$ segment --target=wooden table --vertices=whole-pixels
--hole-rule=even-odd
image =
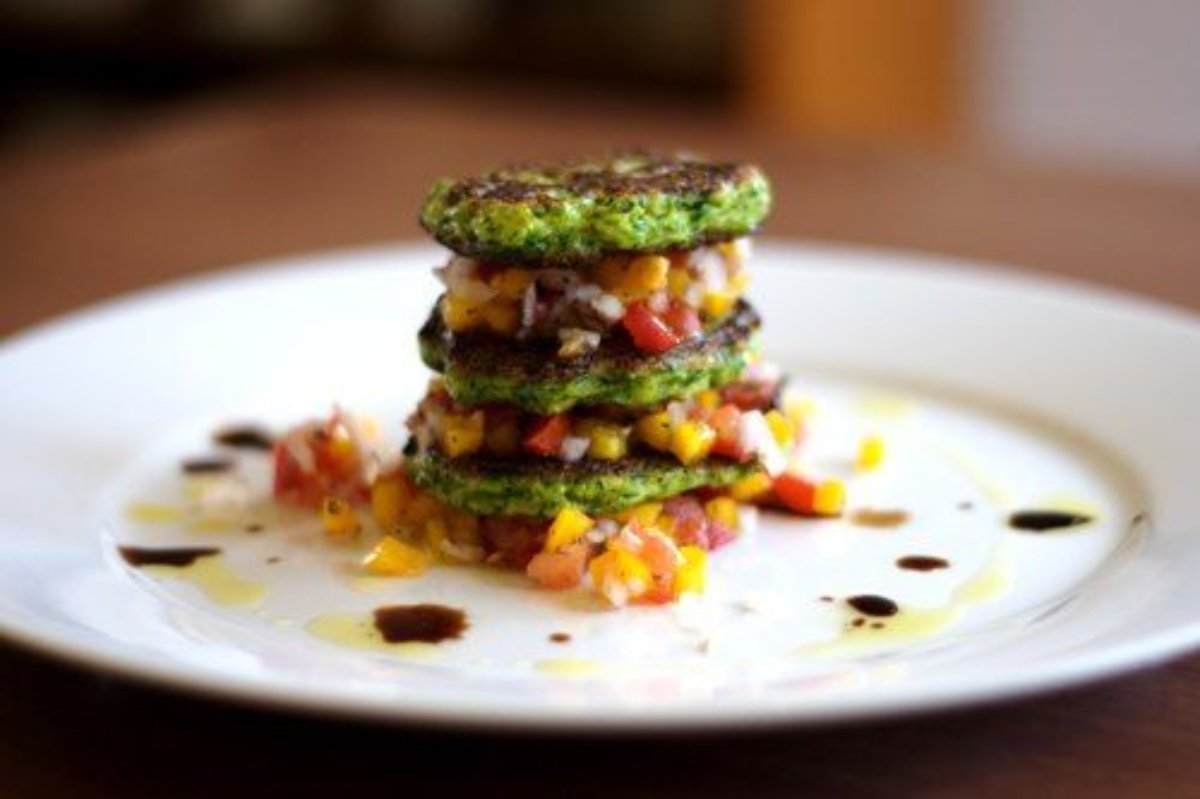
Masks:
[[[697,108],[642,109],[589,97],[555,98],[416,86],[386,87],[339,83],[247,93],[180,109],[89,139],[21,147],[0,156],[0,334],[95,300],[159,281],[273,255],[419,235],[413,211],[431,178],[514,157],[600,148],[615,143],[678,145],[757,157],[774,177],[780,201],[768,233],[908,247],[989,259],[1104,283],[1200,310],[1200,187],[1145,186],[1005,170],[960,160],[812,151]],[[998,707],[867,726],[720,737],[584,741],[381,728],[289,717],[153,690],[0,647],[0,796],[309,795],[385,790],[413,795],[540,795],[549,789],[584,796],[866,795],[975,796],[1200,796],[1200,657],[1053,696]]]

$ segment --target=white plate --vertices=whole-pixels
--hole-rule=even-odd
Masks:
[[[816,473],[847,478],[851,507],[903,508],[912,519],[895,530],[779,518],[713,556],[712,585],[702,602],[608,612],[584,595],[533,592],[521,577],[442,567],[419,578],[366,585],[354,578],[352,554],[294,528],[252,535],[130,517],[130,503],[181,504],[180,458],[210,451],[206,434],[224,421],[253,420],[277,425],[324,413],[332,402],[377,414],[393,432],[426,383],[413,338],[437,290],[427,270],[443,257],[434,249],[378,249],[313,257],[155,290],[44,326],[9,342],[0,355],[0,414],[6,430],[0,461],[7,506],[0,518],[0,629],[11,639],[79,662],[191,690],[317,712],[395,720],[569,728],[693,728],[846,719],[931,709],[1045,690],[1157,662],[1200,643],[1200,540],[1195,534],[1200,444],[1191,416],[1200,405],[1200,325],[1182,312],[1090,289],[921,256],[779,245],[761,245],[752,265],[769,354],[790,372],[797,392],[816,401],[805,465]],[[412,601],[434,601],[466,609],[471,624],[464,638],[431,648],[351,649],[309,632],[314,617]],[[115,554],[116,543],[219,545],[227,570],[266,589],[240,606],[211,601],[193,582],[128,569]],[[1013,532],[1004,522],[1014,508],[1084,506],[1093,524],[1048,536]],[[846,596],[884,594],[904,608],[883,632],[851,627]],[[863,475],[850,466],[858,441],[870,432],[886,438],[889,456],[879,471]],[[911,553],[945,557],[951,567],[930,573],[897,569],[895,559]],[[572,635],[567,645],[547,640],[554,631]]]

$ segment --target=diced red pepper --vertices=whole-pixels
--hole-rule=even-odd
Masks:
[[[668,351],[680,343],[680,336],[659,317],[652,312],[644,303],[636,302],[628,306],[622,321],[637,348],[651,354],[660,354]]]
[[[558,456],[563,441],[570,433],[570,423],[566,414],[556,414],[551,416],[538,419],[523,440],[523,447],[526,451],[536,455],[545,456]]]
[[[662,321],[674,331],[679,337],[684,339],[693,337],[701,334],[703,328],[698,312],[693,308],[675,299],[662,315]]]
[[[761,410],[765,411],[771,408],[774,404],[778,386],[778,381],[741,381],[726,385],[721,390],[721,397],[724,402],[731,403],[744,411]]]
[[[784,473],[775,479],[772,487],[774,495],[780,503],[789,510],[802,515],[810,515],[814,514],[815,485],[793,474]]]

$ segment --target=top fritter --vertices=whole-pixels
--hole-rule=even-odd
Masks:
[[[708,162],[688,155],[664,156],[632,152],[601,161],[577,161],[558,164],[512,166],[476,177],[438,181],[426,199],[419,218],[423,227],[441,243],[461,255],[501,263],[534,267],[582,265],[611,254],[658,252],[690,249],[709,243],[729,240],[752,232],[770,210],[770,188],[761,171],[749,164]]]

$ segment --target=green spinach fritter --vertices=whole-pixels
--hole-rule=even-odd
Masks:
[[[420,353],[427,366],[443,374],[448,392],[456,402],[466,405],[505,403],[539,415],[557,413],[578,405],[616,405],[628,407],[649,407],[735,380],[746,367],[760,319],[750,304],[742,300],[732,314],[700,337],[683,342],[661,356],[640,352],[624,334],[606,335],[595,352],[569,361],[555,357],[559,343],[534,340],[519,342],[482,333],[452,333],[446,329],[436,307],[419,333]]]
[[[568,505],[590,514],[614,513],[641,503],[667,498],[703,486],[727,486],[762,469],[755,460],[746,464],[714,457],[686,467],[673,457],[662,455],[631,456],[614,461],[582,460],[572,463],[549,458],[500,458],[473,456],[450,459],[432,451],[407,459],[406,470],[415,482],[447,505],[483,516],[521,516],[549,518]]]
[[[503,168],[479,176],[438,181],[425,199],[420,216],[421,225],[442,244],[460,254],[494,262],[534,266],[587,264],[607,254],[688,249],[749,234],[768,214],[771,199],[768,181],[756,167],[748,164],[706,161],[689,155],[667,156],[628,152],[605,160],[584,160]]]

